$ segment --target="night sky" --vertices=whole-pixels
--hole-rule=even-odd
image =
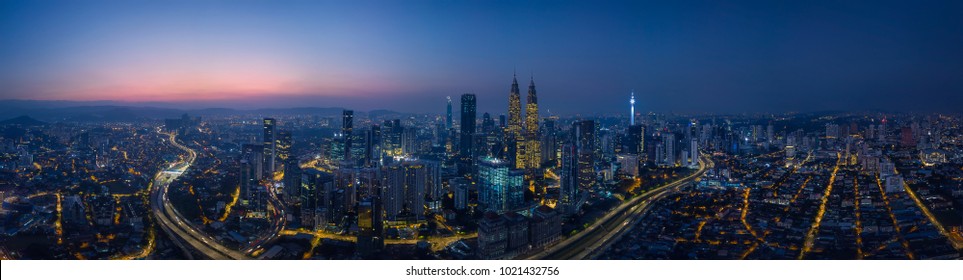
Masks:
[[[4,1],[0,3],[0,99],[159,101],[195,106],[240,107],[342,106],[361,110],[386,109],[409,112],[443,112],[447,94],[457,101],[462,92],[476,92],[480,112],[505,113],[513,70],[525,88],[533,72],[543,113],[627,112],[629,91],[635,89],[640,111],[679,112],[764,112],[835,110],[915,110],[960,111],[963,106],[963,1],[577,1],[343,1],[339,2],[301,1]]]

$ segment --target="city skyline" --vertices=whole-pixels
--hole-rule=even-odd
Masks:
[[[77,3],[73,2],[4,2],[0,32],[10,43],[0,47],[0,87],[0,99],[63,100],[111,100],[136,104],[161,104],[182,108],[227,107],[235,108],[342,107],[364,110],[385,109],[412,113],[440,112],[446,97],[472,92],[478,96],[479,112],[500,112],[506,108],[509,70],[538,80],[542,92],[541,113],[622,112],[628,92],[635,90],[639,112],[757,112],[847,110],[917,111],[956,111],[963,102],[963,82],[954,74],[963,72],[963,37],[952,27],[963,25],[959,1],[936,1],[913,6],[897,2],[855,3],[628,3],[528,2],[444,3],[424,0],[407,7],[392,2],[332,3],[290,3],[274,5],[258,2]]]

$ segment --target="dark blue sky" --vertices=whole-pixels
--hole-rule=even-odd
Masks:
[[[115,100],[187,103],[199,106],[277,107],[296,106],[345,106],[363,110],[380,108],[416,112],[443,112],[446,95],[476,92],[481,112],[504,113],[513,68],[525,84],[534,72],[542,109],[560,113],[625,111],[629,90],[635,90],[642,111],[704,111],[921,110],[961,111],[963,98],[963,1],[385,1],[3,1],[0,5],[0,99]]]

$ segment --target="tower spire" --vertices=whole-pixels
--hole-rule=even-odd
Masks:
[[[635,105],[634,88],[631,92],[630,99],[630,125],[635,125],[635,118],[634,120],[635,114]]]

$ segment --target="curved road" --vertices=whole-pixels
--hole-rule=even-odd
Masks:
[[[195,151],[176,142],[174,134],[167,134],[172,145],[188,153],[188,159],[173,164],[167,169],[160,172],[155,176],[151,193],[151,209],[158,223],[162,228],[174,241],[181,249],[186,251],[184,242],[193,250],[210,259],[249,259],[246,255],[231,249],[227,248],[220,244],[209,235],[198,229],[175,209],[168,198],[168,191],[171,182],[184,173],[186,169],[190,167],[196,157]]]
[[[637,221],[648,212],[650,204],[666,195],[676,191],[682,186],[702,176],[708,168],[715,165],[708,157],[704,156],[700,160],[700,166],[698,170],[689,176],[649,191],[621,205],[604,216],[598,221],[584,230],[537,254],[531,256],[526,259],[548,259],[552,260],[563,259],[584,259],[594,252],[598,252],[607,247],[611,240],[616,240],[630,227],[630,223]]]

